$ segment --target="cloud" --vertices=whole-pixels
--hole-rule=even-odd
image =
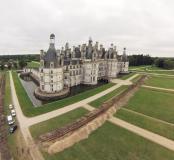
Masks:
[[[39,53],[39,49],[47,49],[49,40],[49,34],[53,32],[56,36],[56,46],[59,48],[68,41],[71,46],[87,42],[89,36],[91,36],[94,41],[99,41],[107,47],[112,43],[115,43],[118,47],[119,51],[121,52],[123,47],[127,47],[129,54],[140,53],[145,53],[150,54],[153,56],[173,56],[174,48],[174,24],[173,20],[174,16],[174,1],[170,0],[167,1],[163,0],[148,0],[144,1],[134,0],[94,0],[78,0],[74,1],[70,0],[13,0],[14,1],[7,0],[1,2],[0,11],[0,33],[1,37],[0,42],[0,54],[14,54]]]

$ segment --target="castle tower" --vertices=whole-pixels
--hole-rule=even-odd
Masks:
[[[122,71],[120,72],[124,73],[128,73],[129,71],[128,72],[129,63],[126,52],[126,48],[123,49],[123,54],[121,59],[122,61]]]

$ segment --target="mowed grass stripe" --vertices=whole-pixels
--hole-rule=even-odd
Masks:
[[[119,109],[115,115],[117,117],[123,120],[140,127],[144,129],[146,129],[150,131],[158,134],[167,138],[174,140],[174,126],[172,125],[167,124],[163,123],[151,118],[146,117],[142,115],[137,114],[127,110],[121,109],[120,110]]]
[[[82,141],[76,144],[72,147],[62,152],[52,155],[46,154],[48,153],[43,152],[45,159],[50,160],[71,160],[69,159],[78,160],[132,160],[173,160],[174,158],[174,152],[171,151],[159,145],[149,141],[127,130],[115,125],[108,122],[106,122],[103,126],[98,129],[91,134],[88,139]]]
[[[16,72],[12,72],[14,83],[16,91],[19,101],[20,105],[25,116],[30,117],[38,115],[52,111],[63,107],[80,101],[99,93],[115,85],[114,83],[109,83],[101,86],[84,92],[71,97],[65,98],[61,100],[56,101],[51,103],[46,104],[39,107],[34,107],[23,86],[20,81],[18,76]]]
[[[10,114],[9,105],[10,104],[12,104],[11,91],[10,85],[10,81],[9,72],[5,72],[5,79],[6,77],[5,82],[5,90],[4,103],[4,107],[5,105],[4,110],[6,115],[9,114]]]
[[[174,89],[174,77],[168,77],[156,76],[152,76],[144,83],[147,85],[157,87],[170,89]]]
[[[34,125],[30,127],[30,131],[32,135],[35,139],[40,135],[54,130],[66,125],[67,124],[73,122],[79,118],[80,118],[85,115],[85,114],[89,112],[83,108],[79,108],[74,110],[57,117],[42,122]]]
[[[174,94],[165,92],[158,90],[153,90],[145,88],[139,88],[141,89],[137,92],[135,94],[130,100],[126,106],[125,107],[134,111],[142,113],[151,117],[153,117],[170,123],[174,123]]]
[[[118,96],[120,94],[125,91],[128,87],[129,86],[122,86],[109,93],[105,95],[100,98],[99,98],[94,101],[93,101],[90,103],[88,104],[90,105],[97,108],[98,107],[99,107],[105,102],[113,98],[114,97]]]

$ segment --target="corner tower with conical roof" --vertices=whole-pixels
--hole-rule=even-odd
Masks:
[[[60,54],[59,52],[58,54],[55,48],[55,36],[56,35],[52,34],[50,36],[50,41],[49,48],[45,54],[42,49],[41,54],[41,63],[39,71],[40,71],[40,91],[44,93],[57,93],[63,90],[64,88],[64,84],[63,77],[64,79],[63,72],[63,65],[61,61],[62,61],[61,59],[63,58]]]

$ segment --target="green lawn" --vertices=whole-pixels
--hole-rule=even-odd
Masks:
[[[40,63],[39,62],[31,61],[32,62],[28,62],[27,65],[28,68],[39,68],[40,67]]]
[[[161,146],[147,140],[129,131],[112,124],[108,122],[106,122],[103,126],[98,129],[91,134],[88,139],[82,141],[76,144],[72,147],[62,152],[52,155],[48,155],[48,154],[44,152],[43,154],[46,160],[173,160],[174,158],[174,152],[171,151],[166,149]]]
[[[174,77],[168,77],[162,76],[164,77],[160,76],[152,76],[144,83],[147,85],[157,87],[166,88],[170,89],[174,89]]]
[[[130,123],[140,127],[148,130],[152,132],[156,133],[160,135],[168,138],[174,140],[174,126],[160,122],[151,118],[141,115],[128,111],[129,110],[120,109],[120,111],[119,109],[115,115],[117,117]]]
[[[33,137],[36,138],[40,135],[51,131],[61,127],[76,120],[81,117],[87,113],[89,112],[83,108],[79,108],[74,110],[57,117],[51,119],[34,125],[30,127],[30,131]]]
[[[165,74],[174,75],[174,71],[170,70],[168,70],[161,68],[149,65],[145,66],[144,65],[140,66],[130,66],[129,68],[130,72],[131,70],[134,71],[141,72],[152,73]]]
[[[61,100],[56,101],[51,103],[46,104],[39,107],[34,107],[25,90],[20,81],[16,72],[12,72],[14,82],[15,86],[15,87],[19,101],[20,104],[23,112],[26,116],[30,117],[38,115],[52,111],[65,106],[72,104],[87,98],[103,91],[115,85],[114,83],[109,83],[101,86],[97,88],[92,89],[76,95],[71,97],[65,98]]]
[[[12,104],[11,92],[10,83],[10,79],[9,72],[6,72],[5,75],[6,75],[5,88],[5,92],[4,103],[4,107],[5,105],[4,110],[6,115],[10,113],[9,108],[9,104]]]
[[[129,87],[127,86],[123,86],[119,87],[118,89],[116,89],[113,91],[109,93],[104,96],[100,97],[101,98],[94,100],[96,101],[93,101],[90,103],[89,104],[94,107],[98,107],[97,108],[99,107],[105,102],[117,96],[127,89]]]
[[[166,121],[172,123],[174,123],[174,94],[165,92],[158,90],[154,90],[143,88],[142,88],[137,92],[136,92],[134,96],[130,99],[129,103],[124,107],[126,107],[137,112],[139,112],[152,117]]]

